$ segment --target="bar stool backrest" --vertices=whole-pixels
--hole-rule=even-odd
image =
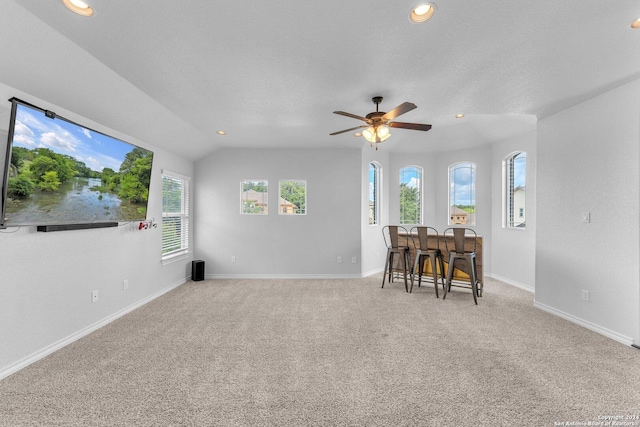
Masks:
[[[468,253],[476,253],[477,237],[477,233],[473,229],[467,228],[456,227],[454,228],[449,228],[445,230],[444,235],[451,235],[453,232],[454,248],[454,252],[459,254]],[[465,238],[467,235],[471,235],[474,237],[473,242],[473,249],[469,251],[465,251]],[[448,252],[452,252],[449,248],[449,243],[445,237],[445,243]]]
[[[436,229],[432,227],[426,226],[416,226],[411,229],[411,235],[414,243],[414,247],[423,251],[428,250],[439,250],[439,235]],[[417,231],[417,245],[415,237]]]
[[[399,248],[399,231],[404,233],[405,235],[409,234],[406,228],[402,226],[390,225],[383,227],[382,231],[385,242],[385,245],[389,248],[395,249]]]

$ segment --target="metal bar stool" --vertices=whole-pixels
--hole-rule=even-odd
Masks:
[[[447,294],[451,289],[451,282],[453,278],[454,266],[455,260],[461,259],[466,261],[469,269],[470,282],[475,304],[477,305],[477,297],[481,295],[478,286],[477,272],[476,265],[476,258],[475,254],[477,245],[477,234],[473,229],[456,227],[446,229],[443,234],[445,241],[446,250],[449,252],[449,259],[446,284],[446,290],[443,297],[443,301]],[[465,236],[468,234],[473,237],[472,251],[465,251]],[[449,248],[450,243],[446,236],[453,234],[453,248]]]
[[[424,271],[424,264],[427,258],[430,259],[432,275],[436,296],[439,299],[438,288],[438,277],[440,277],[442,283],[443,291],[446,291],[444,279],[444,268],[443,257],[439,243],[439,234],[435,228],[426,226],[416,226],[411,229],[411,235],[416,252],[410,292],[412,292],[414,282],[414,278],[417,273],[418,277],[418,287],[421,287],[421,281]],[[416,238],[416,231],[417,233],[417,241]]]
[[[409,234],[404,226],[392,226],[384,226],[382,230],[385,243],[387,247],[387,253],[383,278],[382,285],[383,289],[387,275],[389,283],[393,283],[394,255],[396,254],[400,255],[400,260],[404,277],[405,289],[408,293],[408,287],[407,276],[409,273],[408,269],[411,264],[410,257],[409,246],[399,246],[399,231],[403,232],[408,237]]]

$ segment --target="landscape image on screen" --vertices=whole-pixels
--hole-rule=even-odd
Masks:
[[[16,110],[11,150],[5,211],[5,226],[86,223],[141,220],[146,218],[146,214],[153,155],[151,151],[132,145],[60,118],[50,118],[42,111],[16,102]]]

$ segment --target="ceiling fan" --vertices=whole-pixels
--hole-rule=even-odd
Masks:
[[[406,101],[387,113],[378,111],[378,107],[384,97],[376,96],[371,99],[376,105],[376,111],[368,114],[364,117],[341,111],[334,111],[333,113],[357,119],[366,122],[366,124],[336,132],[329,134],[332,136],[362,128],[366,128],[362,133],[363,138],[370,142],[371,146],[375,143],[377,148],[377,144],[383,142],[389,138],[390,134],[389,128],[401,128],[415,130],[426,131],[430,130],[432,126],[428,124],[421,124],[392,121],[397,117],[410,111],[418,107],[414,104]]]

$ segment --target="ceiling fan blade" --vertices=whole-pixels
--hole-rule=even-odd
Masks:
[[[428,124],[404,123],[406,122],[393,122],[386,124],[390,127],[395,128],[399,128],[415,130],[426,131],[430,130],[432,127],[432,125]]]
[[[364,121],[368,123],[370,123],[370,120],[364,117],[359,116],[349,113],[341,111],[335,111],[332,113],[345,116],[353,118]]]
[[[405,102],[394,109],[386,113],[382,117],[383,121],[389,121],[418,107],[414,104],[409,102]]]
[[[336,135],[347,132],[362,128],[365,128],[369,126],[367,125],[363,125],[359,126],[351,128],[336,132],[330,134],[330,136]]]

